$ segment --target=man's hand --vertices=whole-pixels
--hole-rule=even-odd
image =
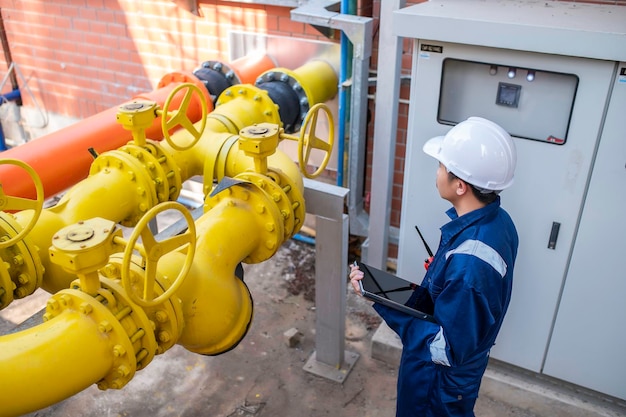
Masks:
[[[358,265],[355,260],[355,262],[354,263],[350,265],[351,270],[349,276],[351,284],[356,294],[362,296],[362,294],[360,288],[359,281],[363,279],[364,275],[362,271],[360,270]]]

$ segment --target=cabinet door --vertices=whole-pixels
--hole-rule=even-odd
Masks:
[[[546,360],[544,372],[549,375],[626,400],[626,177],[626,118],[623,113],[626,106],[626,63],[621,63],[618,67],[612,94],[592,173],[589,189],[585,201],[579,229],[566,279]]]

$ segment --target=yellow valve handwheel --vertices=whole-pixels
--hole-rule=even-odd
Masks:
[[[169,145],[175,149],[181,151],[188,149],[197,143],[205,129],[207,120],[208,106],[206,100],[199,87],[191,83],[184,83],[173,89],[159,112],[161,115],[161,124],[163,135]],[[202,110],[201,124],[198,130],[186,114],[195,92],[200,101]],[[169,132],[170,130],[180,125],[193,137],[192,142],[185,144],[178,144],[173,141]],[[186,89],[179,108],[175,110],[170,110],[170,106],[172,105],[172,101],[176,94],[183,89]]]
[[[304,176],[310,179],[317,177],[326,167],[329,161],[332,151],[334,143],[334,123],[331,111],[324,103],[319,103],[311,107],[304,120],[298,137],[285,134],[280,135],[284,138],[298,141],[298,160],[301,172]],[[320,165],[312,174],[306,170],[312,149],[316,149],[324,151],[325,155]],[[328,140],[324,141],[316,136],[317,125],[319,113],[323,111],[328,121]]]
[[[37,222],[42,211],[44,202],[44,191],[42,182],[35,170],[27,164],[21,161],[13,159],[4,159],[0,161],[0,165],[7,164],[16,165],[26,170],[33,181],[36,189],[36,199],[30,199],[18,197],[7,196],[4,192],[0,183],[0,211],[26,210],[30,209],[34,210],[34,214],[30,222],[16,235],[12,238],[6,241],[0,242],[0,249],[13,245],[23,239],[33,228]]]
[[[182,205],[176,202],[164,202],[150,209],[139,221],[126,244],[121,269],[121,276],[122,284],[127,291],[129,298],[135,303],[143,307],[153,307],[170,298],[179,288],[190,270],[195,252],[195,224],[189,211]],[[185,261],[181,270],[168,289],[159,296],[154,297],[154,287],[156,279],[158,260],[165,255],[178,249],[188,244]],[[186,232],[160,241],[156,240],[148,224],[158,213],[171,209],[182,212],[188,227]],[[130,278],[131,259],[134,249],[138,251],[145,260],[145,270],[143,286],[143,293],[141,297],[137,296],[132,289]],[[138,237],[142,237],[142,244],[137,243]]]

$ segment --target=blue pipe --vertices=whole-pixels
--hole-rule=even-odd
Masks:
[[[21,100],[21,94],[19,89],[16,89],[6,94],[1,96],[0,97],[0,102]],[[5,138],[3,131],[1,121],[0,123],[0,151],[8,150],[7,149]]]
[[[0,123],[0,152],[3,151],[7,150],[7,148],[5,138],[3,131],[1,121]]]
[[[344,87],[348,74],[349,59],[351,46],[350,41],[342,30],[340,38],[340,62],[339,81],[338,116],[339,120],[338,133],[338,153],[337,178],[336,185],[343,187],[344,182],[345,136],[346,119],[348,114],[347,103],[347,93]],[[341,15],[350,13],[350,7],[349,0],[341,0],[340,11]]]
[[[309,244],[314,245],[315,245],[315,239],[311,237],[306,236],[301,234],[295,234],[292,238],[293,240],[298,241]]]
[[[341,38],[341,61],[339,79],[340,77],[339,84],[340,85],[339,92],[339,101],[338,116],[339,120],[338,133],[338,149],[337,156],[338,160],[336,185],[343,186],[343,182],[345,150],[345,135],[346,113],[345,109],[346,103],[346,93],[343,86],[345,79],[345,56],[347,55],[345,45],[345,35],[342,31]]]

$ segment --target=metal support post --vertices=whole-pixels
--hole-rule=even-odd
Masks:
[[[351,191],[348,197],[348,213],[350,217],[350,233],[359,236],[367,236],[369,218],[363,207],[364,178],[362,174],[365,167],[366,133],[367,123],[367,94],[368,88],[369,62],[371,55],[373,31],[373,18],[341,14],[326,9],[338,2],[332,1],[313,1],[291,11],[292,20],[319,26],[342,30],[352,44],[354,49],[352,65],[353,65],[351,84],[351,110],[348,160],[349,158],[348,187]]]
[[[331,380],[343,383],[359,357],[358,353],[345,351],[345,325],[349,224],[349,216],[342,213],[348,189],[305,179],[305,198],[308,213],[316,215],[316,263],[315,267],[316,303],[316,349],[309,358],[304,366],[304,370]]]
[[[371,194],[370,219],[365,262],[379,269],[385,269],[388,253],[390,214],[390,204],[393,186],[393,177],[397,128],[398,103],[400,80],[402,38],[393,34],[392,19],[393,11],[401,8],[405,5],[405,0],[386,0],[381,2],[380,22],[378,70],[376,96],[372,174],[373,180]]]

